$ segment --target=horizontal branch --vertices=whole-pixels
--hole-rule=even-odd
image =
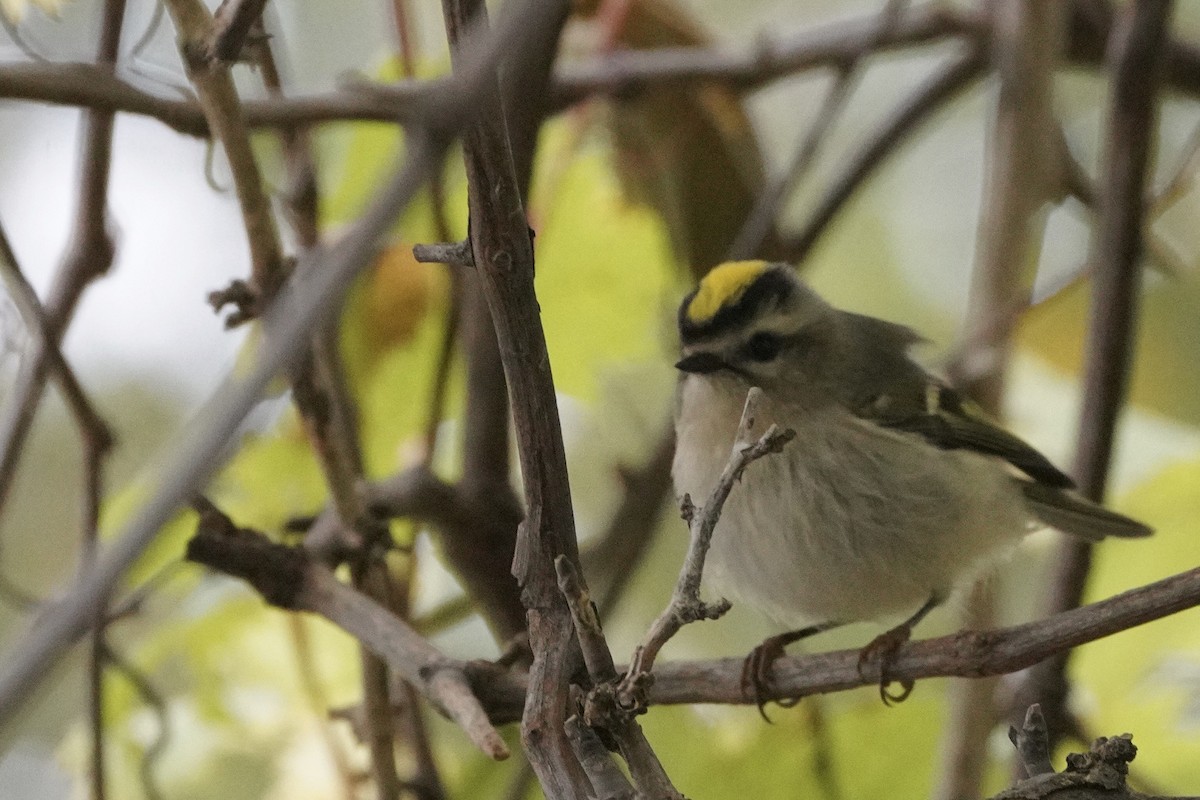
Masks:
[[[979,677],[1011,673],[1028,667],[1047,656],[1200,605],[1200,567],[1092,604],[1031,623],[989,631],[964,631],[944,637],[914,642],[903,647],[889,665],[889,676],[897,682],[935,677]],[[741,686],[742,657],[708,662],[661,664],[655,671],[656,681],[648,696],[651,704],[708,703],[746,703]],[[875,684],[874,676],[863,677],[858,670],[859,649],[854,649],[782,659],[775,663],[768,693],[771,699],[801,697]]]
[[[980,677],[1011,673],[1029,667],[1045,657],[1200,605],[1200,568],[1196,568],[1101,601],[1031,623],[988,631],[965,631],[942,637],[904,644],[889,666],[889,676],[898,682],[939,677]],[[654,667],[654,682],[647,695],[648,705],[705,703],[741,705],[755,702],[744,696],[741,681],[743,657],[710,660],[663,662]],[[781,658],[774,663],[771,683],[766,689],[767,699],[795,698],[841,691],[877,683],[873,676],[864,677],[858,670],[859,648]],[[469,671],[476,694],[483,701],[495,723],[511,721],[519,716],[524,689],[522,676]]]
[[[752,46],[737,48],[681,47],[616,51],[594,60],[567,65],[559,69],[552,87],[554,106],[566,105],[598,93],[620,94],[654,83],[689,81],[713,81],[743,89],[756,88],[784,76],[807,70],[841,66],[870,53],[925,44],[950,37],[966,37],[983,41],[987,36],[986,18],[975,12],[955,10],[939,3],[925,3],[905,11],[881,32],[878,13],[832,22],[784,35],[765,33],[756,37]]]
[[[876,14],[831,23],[784,36],[764,34],[756,38],[756,44],[739,49],[692,47],[618,52],[560,67],[549,88],[553,110],[597,94],[621,94],[664,82],[696,81],[715,82],[755,89],[780,78],[808,70],[838,66],[870,52],[916,46],[953,38],[984,44],[991,38],[984,16],[931,3],[917,6],[901,15],[885,36],[877,37],[878,19]],[[151,116],[179,132],[196,136],[208,135],[202,112],[194,101],[160,97],[137,88],[102,68],[84,64],[29,63],[0,66],[0,98],[86,107]],[[418,118],[441,80],[404,82],[381,86],[360,81],[331,92],[300,97],[245,102],[246,120],[251,127],[276,127],[349,120],[379,121],[406,124]],[[1176,40],[1167,44],[1165,85],[1186,95],[1200,96],[1200,47]],[[1070,64],[1089,68],[1102,66],[1107,29],[1076,24],[1071,30],[1067,52]]]
[[[143,90],[116,77],[108,69],[88,64],[64,64],[32,63],[0,66],[0,98],[84,107],[149,116],[184,134],[207,138],[209,129],[200,105],[193,100],[162,97]],[[384,92],[375,92],[367,83],[351,83],[336,91],[299,97],[243,101],[243,111],[247,125],[253,128],[283,128],[303,124],[350,120],[391,122],[405,124],[422,120],[439,93],[446,89],[440,80],[396,84]]]

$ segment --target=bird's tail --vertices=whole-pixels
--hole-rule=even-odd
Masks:
[[[1110,536],[1126,538],[1144,537],[1153,534],[1153,529],[1141,522],[1104,508],[1067,489],[1058,488],[1028,481],[1021,481],[1023,493],[1033,513],[1041,522],[1060,531],[1094,541]]]

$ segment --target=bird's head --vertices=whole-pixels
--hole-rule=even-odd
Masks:
[[[817,388],[835,373],[831,359],[837,355],[837,312],[806,286],[789,265],[758,260],[724,263],[711,270],[681,304],[678,317],[682,357],[675,366],[682,371],[728,385],[733,389],[757,385],[769,394],[780,391],[795,399]]]

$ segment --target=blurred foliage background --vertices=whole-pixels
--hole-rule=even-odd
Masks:
[[[671,416],[675,304],[695,279],[692,266],[720,258],[767,177],[778,174],[833,78],[827,70],[781,79],[743,97],[722,89],[647,91],[624,103],[586,102],[557,115],[542,128],[529,211],[536,233],[537,287],[561,407],[578,523],[585,544],[604,530],[622,492],[622,473],[645,463]],[[365,760],[347,722],[327,715],[358,700],[358,656],[354,641],[321,621],[270,610],[246,586],[180,563],[195,518],[180,514],[128,578],[129,588],[152,585],[134,615],[111,626],[111,642],[128,669],[111,669],[105,681],[113,798],[319,798],[350,797]],[[1155,526],[1153,540],[1103,544],[1088,593],[1097,599],[1200,564],[1200,275],[1193,138],[1200,116],[1196,98],[1169,95],[1163,104],[1155,181],[1161,186],[1183,168],[1184,181],[1171,207],[1154,219],[1130,406],[1121,420],[1112,505]],[[809,281],[835,304],[912,325],[931,339],[922,355],[936,367],[961,343],[975,245],[994,83],[986,80],[951,103],[898,150],[841,214],[802,266]],[[889,710],[871,689],[806,700],[765,725],[752,707],[655,708],[644,718],[649,737],[681,791],[691,797],[921,797],[935,784],[946,703],[945,681],[922,681],[910,701]],[[341,320],[342,345],[360,410],[367,473],[384,478],[419,458],[429,393],[449,304],[446,268],[415,263],[409,247],[438,238],[427,196],[396,223],[394,243],[355,288]],[[1169,795],[1200,791],[1200,619],[1193,610],[1082,648],[1074,662],[1075,708],[1096,735],[1132,731],[1139,749],[1134,782]],[[1010,425],[1062,465],[1072,453],[1088,295],[1078,271],[1086,254],[1090,211],[1072,199],[1050,208],[1037,266],[1038,304],[1020,319],[1004,411]],[[137,506],[145,481],[205,390],[181,378],[203,354],[120,360],[98,356],[80,340],[139,322],[120,311],[145,284],[133,280],[120,295],[91,294],[67,344],[120,438],[103,519],[110,531]],[[0,527],[0,575],[28,592],[42,595],[74,574],[80,462],[67,414],[53,402],[45,407]],[[634,0],[623,32],[606,31],[595,7],[581,6],[563,47],[568,59],[610,48],[750,41],[761,31],[789,31],[878,9],[877,3],[800,0],[745,2]],[[292,409],[279,397],[264,401],[209,495],[238,522],[286,538],[289,519],[319,512],[327,499],[320,472]],[[0,783],[27,798],[82,796],[88,744],[80,714],[84,689],[77,658],[58,674],[17,728],[0,732]],[[358,39],[380,10],[355,2],[340,25],[329,9],[271,4],[267,20],[300,88],[320,87],[347,66],[384,80],[399,74],[387,31]],[[872,57],[813,168],[782,209],[779,231],[795,230],[837,170],[893,104],[947,56],[937,44]],[[28,201],[50,220],[10,227],[15,248],[37,275],[42,235],[61,248],[53,204],[70,205],[64,186],[14,182],[20,159],[66,160],[64,150],[36,153],[19,143],[41,127],[72,132],[73,113],[0,102],[0,214],[7,222]],[[348,123],[320,127],[314,137],[322,191],[321,227],[331,236],[356,217],[403,140],[392,125]],[[630,587],[605,624],[616,654],[627,653],[668,598],[687,530],[668,506]],[[1056,109],[1076,158],[1091,168],[1099,155],[1106,81],[1096,70],[1062,69],[1055,81]],[[435,718],[433,741],[450,797],[503,796],[521,765],[486,763],[455,729]],[[1037,610],[1054,533],[1039,533],[993,576],[1004,622],[1027,619]],[[461,593],[421,528],[396,522],[395,570],[415,569],[416,620]],[[736,607],[725,619],[686,628],[665,653],[674,658],[742,655],[774,628],[750,610]],[[50,10],[6,0],[10,28],[49,48],[87,26],[101,4],[80,0]],[[457,657],[492,658],[499,650],[479,619],[470,614],[435,632],[435,642]],[[435,4],[411,3],[422,73],[438,74],[448,67]],[[458,470],[462,375],[456,362],[434,464],[448,478]],[[225,334],[194,291],[166,314],[200,314],[218,366],[235,369],[242,334]],[[173,69],[170,24],[164,21],[141,57],[151,78]],[[989,744],[988,792],[1009,785],[1011,747],[999,729]],[[447,218],[465,234],[465,185],[457,159],[446,167]],[[183,212],[143,261],[168,263],[183,227],[208,224]],[[859,625],[812,641],[813,648],[857,647],[877,632]],[[115,173],[136,169],[135,130],[121,118]],[[197,273],[197,284],[214,289],[243,269],[236,255]],[[283,179],[278,142],[265,133],[255,140],[271,182]],[[1200,6],[1180,3],[1175,14],[1175,36],[1200,37]],[[0,607],[0,635],[10,642],[27,611],[9,597]],[[132,248],[140,206],[129,200],[116,215]],[[172,166],[201,182],[205,167],[198,148]],[[24,346],[17,330],[1,367],[6,387]],[[936,613],[924,636],[956,629],[956,608]],[[228,202],[220,154],[211,154],[215,195]],[[164,325],[133,333],[172,342],[187,333]],[[213,230],[235,231],[219,208]],[[134,184],[145,195],[158,176]]]

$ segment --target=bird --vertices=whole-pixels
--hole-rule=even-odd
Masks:
[[[745,660],[741,684],[762,712],[772,665],[787,644],[843,624],[906,617],[860,651],[859,671],[878,660],[880,694],[886,704],[904,699],[913,686],[906,682],[901,693],[888,692],[887,664],[923,617],[1009,553],[1029,531],[1046,526],[1093,541],[1109,537],[1142,537],[1153,533],[1148,525],[1095,504],[1074,491],[1072,480],[1032,446],[991,420],[957,391],[914,361],[909,351],[924,339],[907,326],[833,307],[808,286],[789,264],[738,260],[714,267],[682,301],[678,314],[680,353],[672,476],[677,497],[704,503],[731,454],[749,388],[762,390],[754,436],[773,423],[796,434],[783,451],[752,463],[727,499],[713,537],[705,574],[706,583],[793,629],[765,640]]]

